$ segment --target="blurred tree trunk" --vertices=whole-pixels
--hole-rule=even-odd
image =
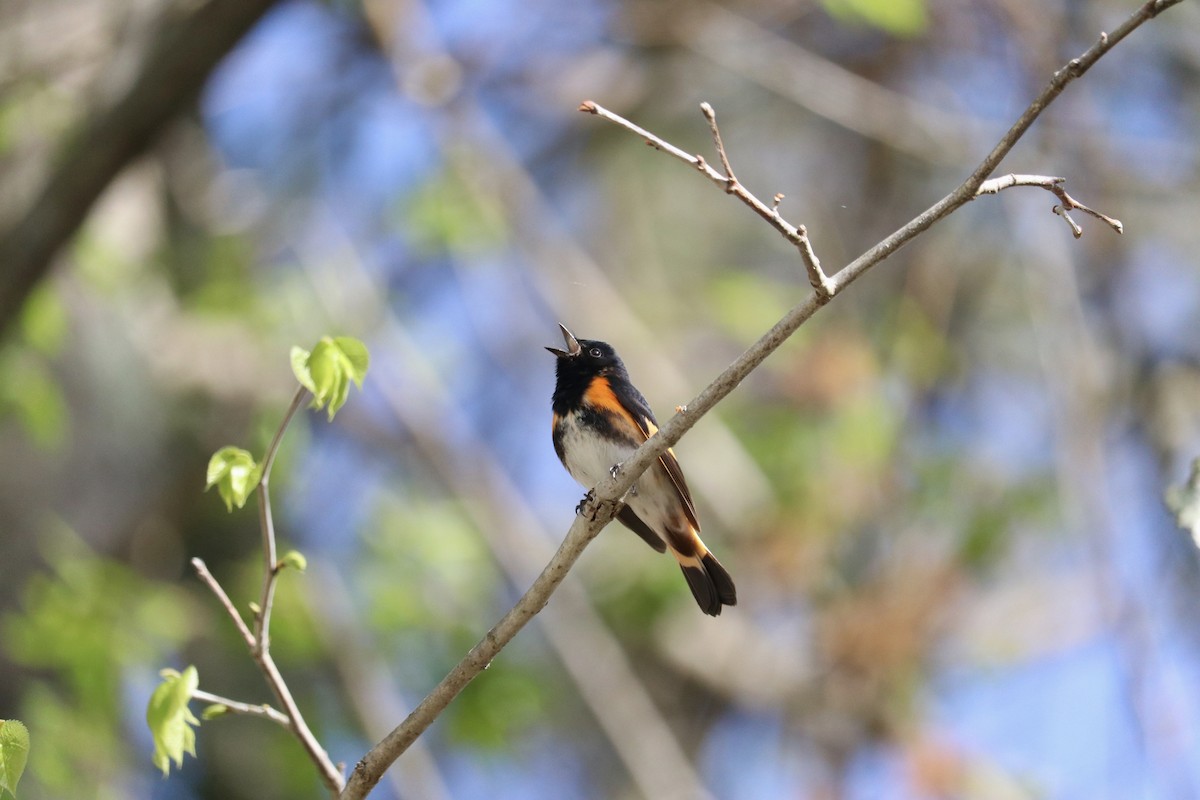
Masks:
[[[140,65],[126,89],[110,104],[91,112],[65,136],[43,185],[24,210],[16,214],[10,228],[0,231],[0,337],[6,332],[30,293],[47,271],[61,248],[70,240],[99,196],[120,171],[154,142],[167,125],[192,102],[215,67],[277,0],[209,0],[199,3],[181,0],[167,9],[153,30]]]

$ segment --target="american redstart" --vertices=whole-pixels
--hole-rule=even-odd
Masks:
[[[567,349],[545,348],[556,356],[556,385],[553,397],[553,444],[561,461],[573,478],[589,489],[609,475],[657,430],[656,420],[645,398],[632,383],[624,364],[609,343],[576,338],[566,327],[559,324]],[[660,553],[669,549],[678,562],[698,605],[707,615],[720,615],[723,606],[736,605],[736,590],[731,577],[699,537],[700,526],[686,481],[673,451],[668,450],[630,487],[617,518]]]

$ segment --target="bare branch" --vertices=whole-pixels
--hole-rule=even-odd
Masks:
[[[1096,211],[1078,202],[1066,192],[1062,185],[1066,179],[1061,177],[1010,174],[987,180],[977,190],[976,196],[987,194],[996,194],[1002,190],[1018,186],[1029,186],[1045,189],[1059,198],[1062,204],[1053,207],[1053,212],[1063,218],[1069,225],[1075,238],[1082,237],[1082,230],[1067,213],[1068,210],[1079,210],[1104,222],[1119,234],[1123,234],[1123,224],[1118,220]]]
[[[197,690],[192,693],[192,697],[197,700],[226,707],[231,712],[237,714],[260,717],[276,723],[287,729],[291,729],[291,723],[287,716],[276,709],[266,704],[253,705],[233,700],[201,690]]]

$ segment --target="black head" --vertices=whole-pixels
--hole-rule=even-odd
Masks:
[[[598,375],[606,375],[628,380],[628,375],[620,358],[608,343],[596,340],[578,339],[564,326],[559,324],[567,349],[545,347],[556,356],[556,373],[557,379],[556,402],[569,395],[581,397],[591,379]]]
[[[560,371],[565,367],[573,371],[588,372],[595,374],[602,374],[607,370],[615,368],[623,370],[623,363],[609,343],[597,340],[577,339],[564,325],[559,325],[566,344],[566,350],[550,347],[545,348],[556,356]]]

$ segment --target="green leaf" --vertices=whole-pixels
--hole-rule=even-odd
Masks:
[[[369,356],[366,346],[359,340],[348,337],[323,337],[309,354],[299,347],[293,348],[291,357],[293,370],[299,381],[315,396],[311,407],[318,408],[326,407],[330,421],[346,402],[351,382],[361,387],[369,365]]]
[[[301,553],[295,550],[291,550],[284,554],[279,563],[281,567],[290,567],[300,572],[305,572],[307,565],[306,557]]]
[[[257,486],[261,477],[261,467],[249,452],[233,446],[226,446],[217,451],[210,460],[207,472],[206,491],[216,485],[221,496],[230,512],[235,502],[238,508],[243,507],[249,495]]]
[[[317,391],[308,367],[308,361],[310,357],[310,352],[298,346],[292,346],[290,353],[290,361],[293,372],[299,383],[315,395]]]
[[[1164,494],[1165,503],[1174,515],[1178,526],[1190,532],[1196,545],[1200,548],[1200,457],[1192,461],[1190,476],[1185,484],[1169,487]]]
[[[843,22],[867,24],[899,37],[912,37],[924,32],[928,25],[928,14],[925,0],[823,0],[824,7],[831,16]]]
[[[182,767],[184,753],[195,756],[195,731],[191,727],[200,723],[188,708],[188,703],[198,686],[198,674],[195,666],[189,666],[182,673],[169,669],[162,670],[163,681],[153,692],[148,705],[146,718],[155,746],[153,762],[166,776],[169,772],[170,762],[174,761],[177,767]]]
[[[225,715],[231,712],[229,707],[223,704],[212,704],[203,709],[201,716],[202,721],[208,721]]]
[[[363,342],[353,337],[334,337],[334,343],[341,351],[345,358],[348,371],[351,378],[360,389],[365,378],[369,367],[369,354],[368,350]]]
[[[30,745],[29,732],[22,722],[15,720],[0,720],[0,790],[6,790],[15,797],[17,784],[23,774]]]

